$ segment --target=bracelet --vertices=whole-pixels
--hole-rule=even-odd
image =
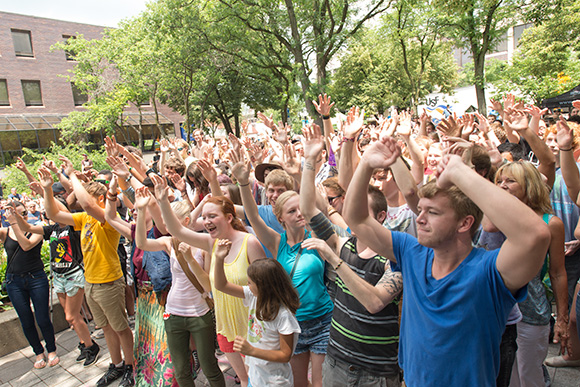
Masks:
[[[330,119],[330,115],[322,115],[323,120]]]
[[[571,147],[567,149],[560,148],[559,150],[562,151],[566,151],[564,152],[569,151],[573,150],[573,148]]]
[[[132,176],[130,173],[129,175],[125,180],[126,183],[129,183],[131,181],[132,177]]]
[[[106,196],[107,198],[107,200],[112,201],[116,201],[117,199],[117,194],[114,195],[110,195],[108,192]]]
[[[17,224],[18,223],[15,223],[11,224],[8,225],[13,226]]]
[[[237,183],[238,187],[244,187],[249,185],[250,184],[249,182],[245,184],[240,184],[239,182]]]
[[[338,268],[342,265],[343,262],[342,258],[340,261],[334,269],[335,271],[339,269]]]
[[[130,165],[128,168],[128,169],[130,173],[132,169],[133,169]]]
[[[336,212],[337,214],[337,210],[332,210],[328,212],[328,215],[329,217],[335,214]]]

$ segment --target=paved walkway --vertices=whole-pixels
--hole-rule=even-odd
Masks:
[[[32,349],[28,347],[0,358],[0,387],[23,387],[42,386],[65,387],[94,386],[96,382],[105,372],[109,365],[110,359],[104,339],[96,339],[97,343],[101,346],[98,363],[85,369],[81,363],[76,363],[75,360],[79,353],[77,348],[78,338],[72,330],[68,329],[56,335],[58,351],[61,360],[59,365],[38,370],[33,368],[34,356]],[[557,369],[548,367],[549,372],[553,382],[551,387],[580,387],[580,368],[561,368]],[[227,387],[236,386],[233,380],[234,372],[223,355],[219,360],[220,365],[226,377],[226,383]],[[196,382],[196,386],[210,386],[201,372]],[[550,345],[549,356],[557,355],[558,349],[557,345]],[[116,387],[118,382],[110,385]]]
[[[56,335],[57,351],[60,357],[60,363],[54,367],[47,367],[38,370],[33,368],[35,356],[30,346],[0,358],[0,387],[31,387],[42,386],[65,387],[95,386],[96,383],[109,367],[110,359],[104,338],[95,340],[101,347],[98,362],[94,365],[85,368],[82,363],[76,363],[76,357],[80,354],[77,348],[78,338],[70,328]],[[226,386],[236,386],[233,379],[235,375],[224,355],[218,361],[226,379]],[[210,386],[201,371],[196,381],[196,386]],[[115,382],[110,385],[116,387],[119,382]]]

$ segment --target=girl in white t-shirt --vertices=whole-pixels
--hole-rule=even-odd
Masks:
[[[293,379],[291,367],[289,363],[295,348],[300,328],[295,316],[296,311],[299,306],[299,298],[288,275],[279,262],[273,259],[266,258],[255,261],[247,268],[248,286],[241,286],[233,284],[227,281],[223,268],[223,262],[229,251],[232,243],[228,240],[219,240],[215,256],[217,260],[215,273],[214,284],[217,289],[230,295],[244,299],[244,303],[249,309],[249,319],[247,339],[237,336],[234,345],[234,350],[246,355],[246,364],[249,368],[249,386],[293,386]]]

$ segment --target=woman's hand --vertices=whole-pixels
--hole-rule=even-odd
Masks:
[[[151,197],[151,195],[147,187],[139,187],[135,192],[135,199],[134,206],[140,211],[146,208],[149,204]]]
[[[240,336],[236,336],[233,347],[234,351],[239,352],[247,356],[251,356],[251,354],[254,348],[246,339]]]
[[[217,244],[215,252],[215,256],[218,260],[222,261],[226,258],[230,251],[231,247],[232,244],[230,240],[226,239],[220,239]]]
[[[161,201],[162,200],[168,200],[169,188],[166,181],[164,177],[159,176],[155,174],[150,174],[150,177],[154,185],[154,189],[156,198]]]

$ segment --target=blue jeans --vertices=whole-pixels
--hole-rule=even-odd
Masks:
[[[35,324],[34,316],[36,316],[36,321],[40,328],[46,344],[47,352],[55,352],[56,348],[54,330],[49,314],[49,292],[50,292],[48,280],[44,271],[22,274],[6,274],[6,284],[8,295],[18,315],[24,333],[29,343],[32,347],[36,355],[42,354],[44,350],[39,337]],[[34,304],[34,315],[30,305],[30,300]]]

